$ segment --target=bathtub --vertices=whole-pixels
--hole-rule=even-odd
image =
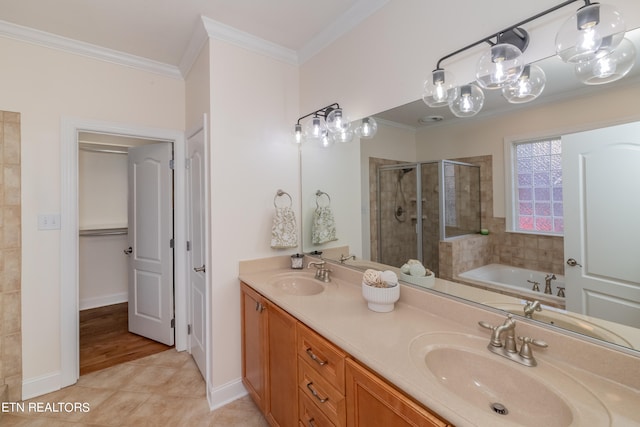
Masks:
[[[550,273],[497,264],[490,264],[458,274],[457,279],[462,282],[508,295],[530,300],[535,299],[547,304],[562,308],[565,308],[565,298],[556,296],[558,286],[563,287],[565,286],[564,276],[556,274],[556,280],[552,280],[551,284],[553,295],[544,294],[545,282],[545,276]],[[526,280],[534,281],[539,283],[540,292],[536,292],[532,290],[533,285]]]

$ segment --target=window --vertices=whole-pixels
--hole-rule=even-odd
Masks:
[[[513,193],[511,198],[513,217],[511,221],[513,231],[546,234],[562,235],[564,230],[563,215],[562,172],[562,160],[561,139],[558,137],[532,141],[512,143],[512,183]]]

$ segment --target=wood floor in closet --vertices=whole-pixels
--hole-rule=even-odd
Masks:
[[[128,303],[122,303],[80,311],[79,315],[80,323],[80,376],[122,363],[138,359],[167,350],[171,347],[132,333],[128,332]]]

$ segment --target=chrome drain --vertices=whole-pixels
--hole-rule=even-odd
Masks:
[[[505,406],[501,404],[496,402],[497,403],[491,403],[490,406],[494,412],[500,415],[506,415],[508,414],[508,410]]]

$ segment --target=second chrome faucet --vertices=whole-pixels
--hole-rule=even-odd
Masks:
[[[489,344],[487,348],[492,352],[526,366],[532,367],[538,365],[532,353],[531,346],[549,347],[544,341],[533,339],[529,337],[517,337],[523,343],[519,352],[517,348],[515,330],[516,323],[510,313],[502,325],[495,326],[483,321],[477,323],[482,327],[492,331]]]

